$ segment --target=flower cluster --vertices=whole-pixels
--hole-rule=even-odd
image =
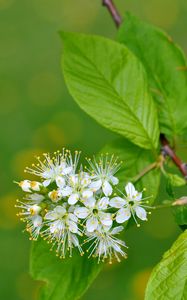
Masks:
[[[126,257],[126,253],[124,252],[125,242],[116,237],[124,228],[124,223],[132,217],[139,227],[138,219],[147,220],[147,213],[145,209],[146,198],[142,199],[142,192],[137,192],[133,184],[129,182],[125,187],[125,193],[121,192],[117,187],[120,180],[115,176],[121,165],[114,156],[103,155],[98,159],[87,159],[88,165],[84,169],[82,165],[78,168],[80,153],[76,151],[73,157],[70,151],[65,149],[61,152],[55,152],[52,157],[48,154],[43,154],[43,159],[37,158],[37,163],[32,165],[32,168],[26,168],[26,172],[33,174],[39,177],[39,181],[24,180],[18,183],[21,188],[25,193],[22,201],[17,200],[17,206],[20,210],[18,214],[22,221],[26,222],[26,229],[30,234],[32,240],[37,240],[39,235],[49,242],[60,258],[64,258],[68,252],[72,257],[73,248],[77,248],[82,256],[84,254],[83,249],[86,249],[90,256],[97,257],[99,261],[108,258],[111,263],[113,256],[120,262],[120,256]]]

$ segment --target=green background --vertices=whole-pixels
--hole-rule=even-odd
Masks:
[[[115,38],[116,30],[107,12],[101,5],[101,0],[0,0],[0,122],[1,150],[0,161],[0,286],[0,298],[8,300],[36,300],[40,284],[33,281],[28,273],[30,243],[27,234],[22,234],[23,226],[16,217],[15,200],[19,195],[18,188],[13,184],[13,180],[21,180],[25,175],[23,171],[26,166],[31,164],[35,156],[45,151],[54,151],[64,146],[73,149],[81,149],[84,155],[90,155],[97,152],[108,142],[114,139],[115,135],[104,129],[82,112],[69,95],[61,74],[60,61],[62,46],[57,32],[61,29],[68,31],[76,31],[97,34]],[[83,298],[85,300],[106,299],[129,300],[143,300],[145,286],[152,268],[160,259],[163,252],[167,250],[180,232],[180,230],[175,223],[170,209],[153,212],[148,222],[138,229],[133,226],[126,234],[126,242],[129,247],[128,251],[129,259],[119,264],[115,263],[111,266],[107,266]],[[187,51],[186,29],[187,25],[187,0],[116,0],[117,5],[122,13],[129,10],[143,19],[163,28]],[[181,144],[180,154],[185,158],[185,145]],[[164,199],[164,189],[161,193]]]

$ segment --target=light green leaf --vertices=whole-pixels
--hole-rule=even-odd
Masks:
[[[187,64],[184,55],[180,49],[166,33],[155,27],[141,21],[136,17],[126,12],[123,25],[122,23],[119,33],[118,40],[129,48],[141,60],[145,67],[148,75],[150,89],[152,92],[153,96],[156,101],[159,113],[159,118],[161,126],[161,132],[171,136],[182,134],[184,129],[187,127],[187,110],[185,109],[187,101]]]
[[[176,221],[179,226],[187,226],[187,205],[181,205],[183,206],[175,207],[174,208],[174,213]]]
[[[153,270],[146,289],[145,300],[186,300],[187,298],[187,230],[181,234],[177,240],[170,249],[164,255],[161,261]]]
[[[167,173],[166,172],[166,176],[169,180],[172,186],[176,187],[180,187],[186,185],[186,180],[178,175],[177,174]]]
[[[124,46],[105,38],[100,37],[69,33],[61,33],[63,44],[63,48],[62,67],[66,83],[71,94],[80,106],[85,111],[102,125],[111,130],[124,136],[136,144],[146,149],[157,148],[159,135],[157,115],[154,102],[147,88],[147,80],[145,72],[142,65],[136,57]]]
[[[117,176],[120,180],[121,184],[120,188],[124,190],[124,185],[128,183],[129,181],[133,181],[133,178],[148,166],[153,163],[154,163],[157,158],[148,150],[143,149],[138,147],[127,140],[123,139],[118,139],[112,143],[107,145],[103,148],[101,152],[103,153],[107,152],[114,155],[119,157],[119,160],[122,160],[122,165],[120,170],[118,171]],[[154,196],[148,200],[151,205],[156,197],[159,189],[160,181],[160,171],[157,167],[157,169],[153,169],[143,176],[135,185],[140,191],[146,188],[145,196],[150,196]]]
[[[31,255],[30,272],[33,278],[37,280],[44,281],[45,285],[41,288],[39,300],[74,300],[79,299],[93,281],[98,274],[102,267],[102,264],[97,264],[97,261],[93,259],[88,259],[88,257],[82,257],[78,254],[74,253],[73,257],[62,260],[56,257],[54,253],[49,251],[49,246],[44,240],[40,240],[33,243]]]

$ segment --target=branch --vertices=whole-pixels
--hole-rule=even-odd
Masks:
[[[102,2],[103,6],[105,6],[108,10],[111,15],[113,20],[116,25],[116,27],[119,27],[122,21],[121,17],[117,9],[112,0],[103,0]]]
[[[187,179],[187,164],[183,162],[182,161],[176,154],[172,148],[171,147],[168,140],[167,139],[164,134],[160,134],[160,140],[162,147],[162,149],[161,150],[164,156],[166,155],[170,157],[174,163],[178,168],[185,178]]]
[[[183,161],[179,158],[171,147],[168,140],[167,139],[164,134],[160,134],[160,140],[162,147],[161,151],[163,155],[163,156],[167,156],[171,158],[174,163],[178,168],[186,180],[187,178],[187,164],[182,162]],[[102,0],[102,4],[107,8],[111,15],[113,20],[117,27],[118,27],[121,25],[122,19],[115,5],[112,0]]]

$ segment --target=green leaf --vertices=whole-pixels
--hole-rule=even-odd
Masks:
[[[166,33],[155,27],[141,21],[136,17],[128,13],[126,13],[123,24],[121,25],[118,38],[120,42],[124,44],[141,60],[145,67],[148,75],[150,89],[157,104],[159,115],[159,119],[161,126],[161,132],[171,136],[182,134],[187,125],[187,110],[185,109],[187,100],[187,66],[185,57],[181,50],[171,39]]]
[[[155,300],[159,299],[162,300],[172,299],[179,300],[183,300],[187,299],[187,231],[183,232],[177,240],[170,249],[164,255],[161,261],[153,270],[146,289],[145,300]]]
[[[187,205],[182,205],[184,206],[174,207],[173,211],[174,210],[175,219],[178,225],[183,226],[183,225],[187,225]]]
[[[172,186],[176,187],[180,187],[186,185],[186,181],[185,179],[181,177],[176,174],[168,173],[166,173],[166,175],[170,182]]]
[[[130,140],[134,143],[146,149],[157,148],[159,135],[157,115],[154,102],[148,90],[146,74],[141,63],[126,47],[110,40],[100,37],[70,33],[61,33],[63,44],[63,48],[62,67],[66,83],[71,94],[83,110],[85,111],[102,125],[109,129],[122,135]]]
[[[123,139],[118,139],[112,143],[105,146],[102,150],[102,153],[107,152],[110,154],[114,154],[119,157],[119,159],[123,162],[121,168],[117,174],[117,176],[120,180],[121,184],[120,188],[124,189],[124,185],[128,183],[129,181],[133,181],[133,178],[148,166],[153,163],[154,163],[157,158],[153,155],[151,151],[140,148],[133,144],[127,140]],[[137,182],[136,186],[140,191],[146,188],[145,196],[153,195],[153,197],[149,199],[149,203],[152,204],[156,197],[159,189],[160,181],[160,170],[157,168],[153,169],[146,174]]]
[[[31,255],[30,271],[33,278],[37,280],[44,281],[45,285],[41,288],[39,300],[74,300],[79,299],[93,281],[98,274],[102,267],[102,264],[98,264],[96,260],[92,259],[88,259],[88,257],[82,257],[78,254],[74,253],[73,257],[62,260],[55,256],[55,254],[49,250],[50,248],[45,241],[41,240],[33,243]]]

